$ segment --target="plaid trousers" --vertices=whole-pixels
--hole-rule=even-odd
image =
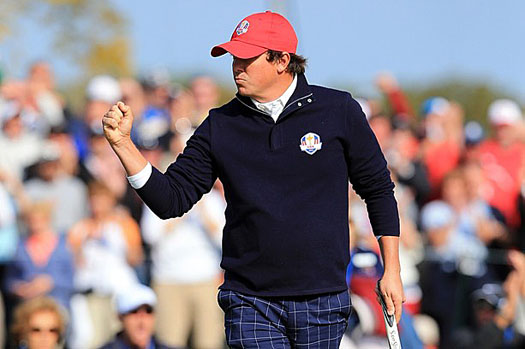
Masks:
[[[218,296],[218,303],[225,313],[225,325],[227,345],[231,348],[273,348],[277,349],[292,348],[320,348],[337,349],[348,324],[348,318],[351,312],[351,306],[348,291],[312,296],[284,297],[261,297],[251,296],[229,290],[220,290]]]

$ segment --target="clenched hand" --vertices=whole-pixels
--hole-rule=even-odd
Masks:
[[[133,120],[134,119],[130,107],[119,101],[118,103],[112,106],[102,119],[103,129],[105,137],[112,146],[117,146],[122,143],[130,140],[130,136]]]

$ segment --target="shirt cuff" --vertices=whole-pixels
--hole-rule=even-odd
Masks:
[[[131,176],[127,176],[128,181],[133,188],[135,189],[139,189],[143,187],[149,179],[152,173],[152,167],[150,163],[148,161],[148,163],[141,171],[136,174]]]

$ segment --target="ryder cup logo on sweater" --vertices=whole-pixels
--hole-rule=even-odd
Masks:
[[[249,23],[247,20],[243,20],[238,26],[236,30],[236,34],[239,35],[246,33],[248,31]]]
[[[300,149],[310,155],[312,155],[316,152],[321,149],[322,145],[322,143],[319,135],[318,135],[314,133],[310,132],[306,134],[301,138],[301,140]]]

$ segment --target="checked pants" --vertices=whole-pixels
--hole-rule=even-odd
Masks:
[[[261,297],[251,296],[229,290],[219,290],[218,301],[225,314],[225,325],[227,345],[231,348],[273,348],[277,349],[294,348],[314,348],[337,349],[347,326],[348,318],[351,312],[351,306],[348,291],[312,296],[282,297]]]

